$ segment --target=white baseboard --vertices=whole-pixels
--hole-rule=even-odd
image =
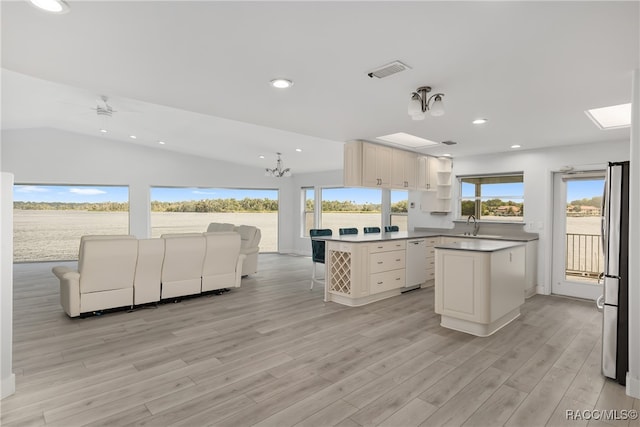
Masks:
[[[629,372],[627,372],[626,377],[626,394],[637,399],[640,399],[640,379],[632,377]]]
[[[15,374],[12,373],[10,376],[1,379],[0,384],[0,399],[3,399],[15,393]]]

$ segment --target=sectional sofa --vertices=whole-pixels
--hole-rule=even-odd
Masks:
[[[236,225],[229,223],[210,223],[207,229],[207,232],[215,232],[234,231],[240,234],[241,240],[241,254],[244,254],[246,258],[243,263],[242,272],[242,276],[245,276],[257,273],[259,246],[261,238],[261,233],[260,229],[254,226],[244,225]]]
[[[81,237],[77,271],[65,266],[53,267],[52,272],[60,279],[60,298],[63,309],[71,317],[112,308],[133,306],[210,291],[240,286],[245,255],[241,253],[241,235],[234,231],[168,234],[156,239],[137,239],[130,235],[86,236]]]

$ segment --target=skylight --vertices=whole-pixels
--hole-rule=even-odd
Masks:
[[[625,127],[629,127],[631,123],[631,103],[592,109],[585,111],[587,115],[599,128],[604,130],[624,128]]]
[[[400,145],[407,147],[414,148],[423,147],[433,145],[437,145],[437,142],[431,141],[426,139],[402,132],[397,133],[376,137],[376,139]]]

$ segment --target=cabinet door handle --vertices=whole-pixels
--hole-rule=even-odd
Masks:
[[[382,261],[378,261],[377,264],[379,264],[379,265],[384,263]]]
[[[398,281],[402,278],[399,277],[394,280]]]
[[[379,284],[379,285],[384,283],[381,281],[380,281],[376,283]]]
[[[396,259],[396,263],[397,262],[401,261],[401,259]]]

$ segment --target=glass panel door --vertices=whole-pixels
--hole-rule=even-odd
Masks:
[[[553,241],[552,293],[594,300],[602,294],[602,286],[598,278],[604,267],[604,259],[601,245],[602,201],[605,175],[604,170],[570,175],[558,173],[554,178],[554,216]]]

